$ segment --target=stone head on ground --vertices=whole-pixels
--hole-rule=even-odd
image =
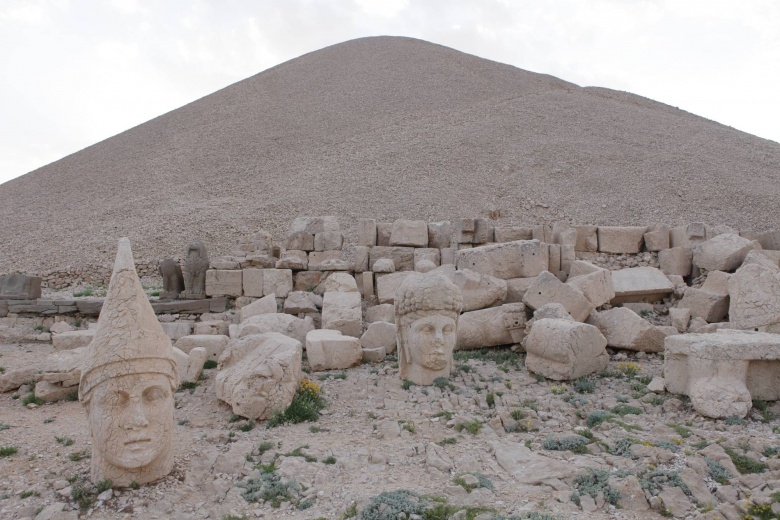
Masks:
[[[457,339],[457,325],[463,299],[459,288],[448,279],[440,274],[422,274],[408,277],[399,287],[395,295],[395,320],[397,328],[397,334],[400,377],[411,381],[419,385],[431,385],[436,378],[450,376],[453,362],[453,352]]]
[[[95,336],[86,353],[79,388],[79,399],[86,408],[92,440],[91,477],[94,483],[108,479],[117,487],[148,483],[166,476],[173,467],[172,435],[174,426],[174,405],[173,394],[179,383],[171,342],[162,329],[146,296],[136,273],[129,241],[124,237],[120,242],[114,269],[106,298],[99,319]]]

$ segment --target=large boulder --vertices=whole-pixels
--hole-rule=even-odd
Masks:
[[[609,302],[615,297],[614,287],[612,281],[612,275],[610,271],[605,269],[599,269],[593,272],[569,278],[565,283],[579,290],[590,302],[595,309]]]
[[[585,321],[593,309],[593,306],[580,290],[570,285],[565,284],[548,271],[544,271],[535,280],[524,294],[523,299],[524,303],[533,309],[537,309],[549,303],[561,303],[575,320],[581,322]]]
[[[601,331],[610,347],[635,351],[652,352],[661,352],[664,347],[665,333],[627,308],[617,307],[604,311],[591,313],[587,323],[595,326]]]
[[[221,400],[229,404],[235,414],[243,417],[262,420],[269,418],[275,411],[283,411],[289,406],[303,376],[301,371],[302,355],[302,346],[301,342],[278,333],[268,333],[248,336],[231,342],[219,361],[220,369],[215,378],[216,396]]]
[[[313,320],[309,317],[302,319],[296,317],[288,314],[278,313],[253,316],[242,322],[238,327],[238,338],[248,337],[247,336],[274,332],[283,334],[303,343],[305,342],[306,334],[315,328]]]
[[[756,329],[780,323],[780,269],[756,263],[741,266],[731,277],[728,282],[730,300],[729,309],[729,317],[732,328],[739,329]]]
[[[539,374],[549,379],[560,380],[571,380],[604,370],[608,366],[609,357],[606,351],[607,341],[597,328],[590,325],[567,320],[544,318],[535,322],[525,342],[526,353],[526,368],[531,372]]]
[[[361,345],[363,349],[368,349],[383,348],[386,354],[390,354],[396,351],[397,347],[396,324],[383,321],[377,321],[370,324],[361,337]]]
[[[693,254],[693,263],[699,267],[708,270],[731,271],[737,269],[742,263],[749,252],[754,249],[760,249],[761,246],[756,241],[752,241],[735,234],[727,233],[718,235],[711,239],[701,243],[695,246]]]
[[[345,335],[359,338],[362,333],[362,319],[361,296],[359,292],[346,292],[330,291],[325,293],[323,300],[322,315],[322,327],[326,329],[338,330]]]
[[[309,332],[306,337],[306,349],[308,362],[312,371],[316,371],[344,369],[360,364],[363,357],[360,338],[343,335],[339,330],[320,329]]]
[[[476,349],[485,347],[520,343],[525,335],[526,313],[525,305],[521,303],[513,303],[490,308],[462,313],[458,321],[456,350]]]
[[[678,304],[678,308],[689,310],[692,317],[701,318],[710,323],[719,322],[728,314],[729,306],[728,281],[731,275],[721,271],[711,271],[702,287],[698,288],[691,287],[687,288],[682,299]]]
[[[660,270],[667,275],[690,276],[692,269],[692,262],[693,254],[691,248],[685,247],[675,247],[659,251],[658,258]]]
[[[468,269],[502,279],[506,279],[537,276],[548,268],[548,247],[537,240],[526,240],[487,245],[468,249],[463,249],[456,252],[456,265],[459,270]]]

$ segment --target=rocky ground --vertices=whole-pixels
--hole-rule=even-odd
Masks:
[[[391,358],[380,364],[367,364],[341,372],[309,374],[328,403],[318,421],[273,427],[236,420],[228,406],[216,399],[213,383],[216,369],[208,369],[197,387],[176,393],[175,470],[163,481],[137,489],[97,489],[88,481],[91,445],[85,414],[78,401],[24,406],[25,391],[0,395],[0,518],[215,518],[350,518],[389,518],[370,514],[379,494],[406,489],[421,495],[441,497],[439,512],[453,506],[471,507],[452,518],[473,518],[479,508],[524,518],[582,518],[642,519],[659,517],[740,519],[750,511],[758,518],[772,518],[780,508],[771,495],[780,490],[780,441],[776,435],[780,405],[757,403],[749,419],[710,420],[697,416],[686,399],[647,390],[663,367],[660,355],[614,353],[606,373],[566,384],[537,379],[523,367],[523,354],[500,350],[458,352],[453,376],[432,387],[407,386],[399,379],[396,361]],[[7,370],[33,365],[53,350],[50,344],[0,344],[0,365]],[[241,495],[248,487],[266,492],[266,501],[249,502]],[[410,505],[416,498],[398,493],[384,496],[390,504]],[[287,495],[271,492],[267,484],[275,482]]]

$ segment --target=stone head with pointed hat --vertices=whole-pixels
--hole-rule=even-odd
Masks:
[[[418,385],[431,385],[436,378],[449,376],[452,368],[453,360],[453,352],[457,338],[457,324],[463,301],[460,289],[442,274],[422,274],[407,277],[399,287],[395,295],[395,319],[396,323],[400,374],[401,379],[407,379]]]
[[[96,332],[85,358],[79,388],[79,399],[86,408],[92,437],[91,477],[94,483],[109,478],[115,486],[122,487],[155,481],[167,475],[173,467],[172,435],[174,426],[173,393],[179,384],[171,341],[163,331],[144,292],[136,272],[129,240],[122,237],[119,244],[114,270],[100,315]]]

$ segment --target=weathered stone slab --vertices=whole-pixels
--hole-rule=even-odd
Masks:
[[[761,233],[760,233],[753,237],[754,239],[758,241],[762,248],[766,250],[780,251],[780,230],[773,230]]]
[[[288,250],[299,250],[307,252],[314,250],[314,235],[305,231],[298,231],[289,234],[286,243],[285,248]]]
[[[269,418],[275,411],[282,411],[289,406],[303,376],[301,371],[302,353],[302,346],[301,342],[280,334],[269,334],[253,335],[237,340],[232,340],[220,359],[220,369],[215,378],[216,396],[221,400],[229,404],[236,415],[260,420]]]
[[[369,270],[375,271],[374,265],[378,259],[388,259],[392,260],[396,271],[414,271],[414,249],[410,247],[390,247],[378,246],[372,248],[369,255]]]
[[[385,304],[394,302],[395,294],[396,290],[407,276],[414,275],[417,273],[408,271],[383,274],[376,274],[376,289],[377,297],[380,303]]]
[[[598,243],[598,227],[590,225],[575,225],[576,235],[575,251],[580,252],[595,252],[599,250]]]
[[[394,313],[394,308],[393,304],[388,303],[373,306],[366,309],[366,317],[365,319],[366,323],[371,323],[381,321],[395,324]]]
[[[390,238],[392,230],[393,223],[381,222],[377,222],[377,237],[376,246],[382,246],[386,247],[390,245]]]
[[[223,335],[191,335],[180,338],[176,341],[174,346],[183,352],[188,353],[196,348],[203,348],[207,353],[207,359],[211,359],[217,361],[226,348],[230,340],[229,336]]]
[[[340,231],[340,225],[337,217],[333,216],[319,216],[315,217],[298,217],[294,219],[291,225],[290,232],[291,234],[301,231],[314,235],[317,233],[328,231]]]
[[[525,334],[526,314],[525,305],[521,303],[513,303],[491,308],[462,313],[458,321],[456,350],[474,349],[492,346],[514,344],[521,342]]]
[[[308,267],[308,253],[303,250],[287,250],[282,252],[279,260],[277,260],[274,267],[277,269],[290,269],[295,271],[306,270]],[[246,294],[246,279],[245,281],[245,296]]]
[[[362,321],[361,298],[360,293],[356,292],[327,291],[323,297],[322,318],[322,328],[334,330],[338,331],[346,336],[350,336],[358,338],[362,335]]]
[[[598,237],[599,251],[607,253],[634,254],[641,252],[644,241],[644,235],[648,227],[622,227],[600,226],[598,229]]]
[[[361,337],[361,345],[364,350],[369,349],[382,348],[386,354],[390,354],[396,351],[397,346],[396,325],[385,321],[375,321],[369,325]]]
[[[345,369],[360,364],[362,357],[362,351],[360,339],[356,337],[342,335],[338,330],[321,329],[308,332],[306,339],[306,350],[308,362],[312,371]]]
[[[460,250],[456,252],[456,265],[459,270],[468,269],[502,279],[529,277],[537,276],[548,268],[548,250],[547,245],[535,240],[530,241],[519,241],[481,246],[469,249]]]
[[[417,272],[427,272],[441,265],[440,258],[440,250],[433,248],[416,248],[414,251],[414,270]]]
[[[243,293],[243,282],[242,271],[234,270],[216,270],[210,269],[206,271],[206,296],[241,296]]]
[[[531,285],[536,279],[536,277],[529,277],[527,278],[515,278],[506,280],[507,284],[507,293],[503,303],[519,303],[523,301],[523,297],[525,293]]]
[[[314,237],[314,251],[326,251],[341,250],[343,246],[343,234],[339,231],[323,231],[325,232],[316,233]]]
[[[554,380],[571,380],[605,370],[608,364],[609,357],[606,351],[607,341],[598,329],[594,326],[566,320],[545,318],[535,321],[524,344],[527,352],[526,367],[529,371]]]
[[[496,227],[494,230],[494,236],[495,242],[500,243],[510,242],[524,240],[532,240],[533,236],[533,231],[531,228],[519,227]]]
[[[88,346],[92,341],[95,335],[95,329],[91,330],[78,330],[56,334],[52,338],[52,344],[55,349],[59,351],[75,349]]]
[[[455,270],[454,266],[442,266],[434,271],[445,276],[460,288],[463,299],[463,312],[486,308],[495,305],[503,303],[507,294],[507,281],[467,269],[461,270]]]
[[[253,316],[276,313],[277,309],[276,295],[272,293],[260,299],[242,307],[239,312],[240,321],[242,322]]]
[[[428,224],[424,221],[420,221],[401,219],[397,219],[393,224],[390,239],[390,246],[428,247]]]
[[[456,220],[456,227],[455,232],[457,244],[470,244],[473,242],[475,226],[474,219],[464,218]]]
[[[319,297],[310,292],[304,291],[293,291],[288,294],[283,306],[283,311],[288,314],[297,315],[301,313],[309,314],[318,312],[315,299]]]
[[[370,247],[366,246],[355,246],[353,252],[354,269],[356,273],[360,273],[368,271],[369,269]]]
[[[165,323],[160,323],[161,328],[172,341],[175,341],[192,333],[193,324],[190,322],[175,321],[177,322]]]
[[[200,314],[210,312],[211,302],[208,298],[201,300],[183,300],[163,302],[151,302],[152,307],[156,314],[177,314],[181,313]]]
[[[314,293],[319,295],[323,295],[327,292],[335,291],[342,292],[358,292],[357,284],[355,278],[351,275],[347,273],[331,273],[315,288]]]
[[[494,241],[494,225],[492,221],[482,218],[478,218],[474,220],[474,233],[472,241],[472,244],[486,244]]]
[[[660,270],[665,274],[670,275],[688,276],[691,274],[693,255],[692,249],[687,247],[675,247],[659,251],[658,257]]]
[[[11,299],[34,300],[40,298],[42,293],[41,288],[42,279],[39,277],[20,274],[8,274],[6,275],[0,275],[0,298]]]
[[[592,313],[588,319],[587,323],[596,326],[606,338],[608,346],[621,349],[646,352],[661,352],[664,347],[665,334],[656,327],[629,309],[622,307],[617,307],[609,310]]]
[[[289,269],[263,269],[263,295],[275,294],[278,298],[286,298],[287,294],[293,290],[293,284],[292,271]]]
[[[737,269],[742,263],[747,255],[751,250],[760,248],[758,242],[748,240],[735,234],[726,233],[716,236],[711,239],[696,245],[693,251],[693,263],[699,267],[706,270],[731,271]]]
[[[77,300],[76,304],[78,309],[79,313],[86,316],[96,316],[100,314],[104,300],[102,298],[98,299],[93,299]]]
[[[377,245],[377,225],[375,219],[367,219],[363,218],[358,220],[357,227],[357,246],[365,246],[372,247]]]
[[[644,241],[646,249],[653,252],[660,251],[670,248],[670,227],[665,225],[658,225],[656,226],[651,226],[644,235]]]
[[[439,222],[428,223],[428,247],[441,249],[450,247],[451,239],[451,221],[443,221]]]
[[[615,292],[612,280],[612,275],[610,271],[605,269],[600,269],[593,272],[574,277],[570,277],[565,283],[577,289],[590,301],[594,309],[610,302],[615,296]]]
[[[729,307],[729,317],[732,328],[739,329],[754,329],[780,323],[780,269],[775,269],[758,264],[750,264],[740,267],[730,278],[728,284],[730,300]]]
[[[311,318],[301,319],[291,315],[282,313],[272,313],[253,316],[248,318],[239,324],[238,331],[238,338],[243,338],[252,335],[273,332],[283,334],[301,342],[301,345],[305,343],[306,334],[310,331],[314,329],[314,324]]]
[[[654,302],[659,301],[674,291],[674,286],[664,273],[658,269],[650,267],[637,267],[612,271],[612,280],[615,291],[615,298],[611,304],[631,302]]]
[[[575,320],[581,322],[585,321],[592,310],[593,306],[580,290],[562,282],[550,272],[544,271],[538,276],[525,293],[523,297],[523,302],[532,309],[537,309],[549,303],[561,303]]]

